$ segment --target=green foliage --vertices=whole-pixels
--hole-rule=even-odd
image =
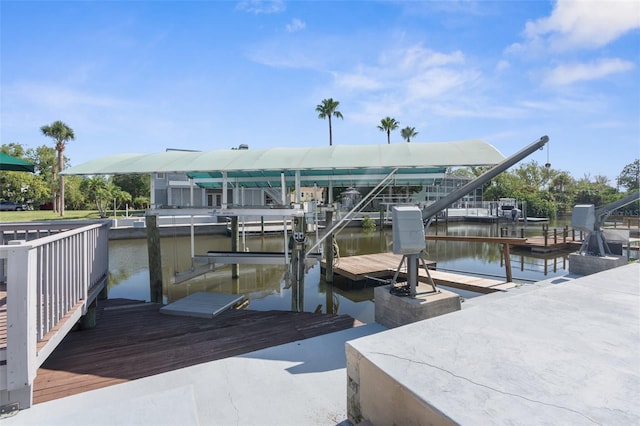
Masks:
[[[618,178],[618,184],[629,191],[638,190],[640,187],[640,159],[636,159],[634,162],[629,164],[625,166]]]
[[[341,112],[337,110],[339,105],[339,101],[335,101],[331,98],[323,99],[320,104],[316,106],[316,112],[318,112],[318,119],[328,119],[329,124],[329,128],[330,146],[332,145],[332,116],[343,119],[343,116]]]
[[[150,174],[131,174],[129,175],[119,175],[113,176],[112,180],[113,184],[117,186],[122,190],[130,194],[134,200],[139,197],[150,197]]]
[[[114,199],[115,199],[117,207],[131,201],[131,196],[127,192],[123,191],[118,187],[113,184],[110,180],[103,176],[94,176],[94,177],[84,180],[82,184],[83,190],[87,193],[89,198],[95,205],[98,210],[101,217],[107,217],[107,213],[113,206]]]
[[[79,210],[84,209],[90,206],[90,201],[88,201],[86,195],[81,188],[84,178],[80,176],[68,176],[65,180],[65,205],[72,210]]]
[[[415,127],[411,127],[407,126],[401,130],[401,134],[402,138],[406,140],[409,144],[411,138],[414,138],[419,132],[415,132]]]
[[[381,119],[381,124],[376,127],[381,131],[386,132],[388,141],[388,144],[390,144],[390,135],[391,131],[397,129],[400,123],[394,118],[388,117],[384,117],[386,118]]]
[[[362,219],[361,227],[366,231],[373,231],[377,228],[376,227],[375,221],[368,216],[364,216],[363,221]]]
[[[147,197],[145,197],[140,196],[133,199],[133,207],[136,209],[145,209],[149,207],[150,203],[150,199]]]

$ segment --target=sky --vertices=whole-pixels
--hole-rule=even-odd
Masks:
[[[391,134],[391,143],[404,143],[399,130],[410,125],[419,133],[411,143],[481,139],[491,144],[507,157],[546,134],[550,139],[549,147],[526,158],[581,178],[609,177],[611,186],[624,167],[640,157],[640,2],[634,1],[278,1],[1,1],[0,6],[0,144],[21,143],[26,149],[55,143],[41,134],[40,127],[60,119],[75,131],[75,140],[68,142],[65,154],[73,165],[113,154],[161,152],[168,148],[200,150],[230,149],[246,143],[250,149],[329,145],[328,123],[315,110],[324,98],[335,99],[344,119],[333,118],[333,145],[387,144],[386,134],[377,128],[382,117],[394,117],[401,126]]]

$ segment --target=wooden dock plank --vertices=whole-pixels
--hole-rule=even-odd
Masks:
[[[361,324],[347,315],[316,314],[307,312],[259,311],[230,309],[213,318],[196,318],[160,314],[160,304],[140,303],[128,308],[108,300],[100,303],[97,312],[97,323],[96,328],[69,333],[38,371],[34,384],[34,404],[78,393],[218,359],[224,358],[353,327]]]

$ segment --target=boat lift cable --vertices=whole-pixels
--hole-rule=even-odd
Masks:
[[[360,212],[365,205],[370,201],[372,194],[376,196],[387,186],[391,183],[392,179],[399,169],[395,168],[386,176],[358,203],[341,219],[332,225],[329,229],[325,231],[324,235],[317,240],[307,251],[309,253],[313,253],[324,241],[328,236],[341,231],[352,218],[352,215],[356,212]]]

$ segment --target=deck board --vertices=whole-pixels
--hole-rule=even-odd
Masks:
[[[256,311],[231,309],[223,312],[214,318],[196,318],[160,314],[160,304],[140,303],[134,307],[123,308],[117,301],[108,300],[100,303],[97,312],[97,324],[94,329],[71,332],[39,369],[34,384],[34,404],[201,363],[237,355],[281,344],[316,336],[357,326],[358,322],[349,316],[277,311]]]

